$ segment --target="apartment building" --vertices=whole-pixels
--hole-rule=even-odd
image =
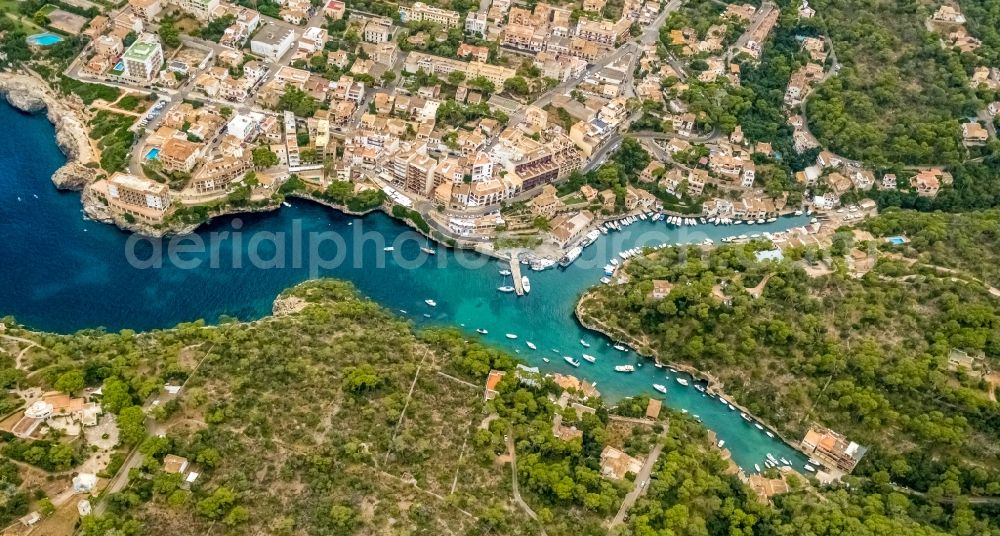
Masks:
[[[481,38],[485,38],[488,24],[488,19],[486,13],[469,12],[465,22],[465,33],[478,34]]]
[[[625,18],[615,22],[604,20],[592,21],[586,18],[582,18],[577,22],[576,35],[585,40],[608,46],[615,46],[627,36],[631,22]]]
[[[172,138],[165,142],[157,156],[157,163],[158,161],[164,170],[171,171],[190,172],[194,167],[200,152],[201,145],[184,139]]]
[[[387,18],[372,18],[365,24],[363,32],[363,40],[369,43],[385,43],[390,40],[392,33],[392,21]]]
[[[109,204],[122,211],[129,212],[137,208],[143,210],[132,214],[145,216],[150,210],[161,215],[170,206],[171,202],[169,190],[166,185],[147,179],[124,173],[116,172],[107,181],[107,191]]]
[[[456,71],[465,72],[467,80],[481,75],[490,81],[497,87],[501,87],[506,80],[516,75],[516,70],[505,67],[487,64],[479,61],[465,62],[418,52],[411,52],[407,57],[404,70],[410,73],[414,73],[421,69],[429,73],[441,76],[446,76],[450,73]]]
[[[206,163],[199,171],[191,181],[191,187],[199,194],[207,194],[215,192],[224,192],[232,182],[242,177],[252,169],[252,160],[248,158],[238,158],[226,156]]]
[[[123,76],[138,82],[148,83],[155,78],[164,64],[164,58],[161,44],[156,35],[144,33],[126,49],[122,58],[125,67]]]
[[[509,24],[502,30],[502,40],[501,44],[506,47],[532,52],[539,52],[544,49],[546,41],[549,36],[547,28],[543,26],[535,26],[524,24]]]
[[[162,11],[162,2],[159,0],[129,0],[128,4],[132,9],[133,13],[148,23],[153,21],[156,16]]]
[[[193,15],[200,20],[207,21],[215,10],[220,4],[219,0],[176,0],[176,3],[180,9]]]
[[[439,24],[449,29],[461,26],[461,19],[459,13],[454,11],[439,8],[427,5],[421,2],[416,2],[411,6],[399,5],[400,20],[405,23],[412,21],[418,22],[423,21],[427,21]]]

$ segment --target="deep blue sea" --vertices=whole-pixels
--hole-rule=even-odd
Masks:
[[[54,129],[42,115],[22,115],[0,99],[0,316],[10,314],[31,328],[61,333],[100,325],[110,330],[160,328],[201,318],[213,323],[223,314],[246,320],[268,315],[273,299],[284,289],[317,275],[351,280],[362,293],[420,325],[443,324],[460,326],[476,337],[475,328],[489,330],[486,341],[516,353],[531,365],[596,381],[603,395],[611,400],[642,393],[659,396],[650,386],[657,382],[667,386],[666,404],[697,415],[726,442],[736,462],[749,471],[769,453],[802,463],[804,458],[788,446],[764,435],[718,400],[678,384],[665,369],[656,369],[648,362],[631,375],[613,372],[613,365],[642,363],[634,353],[616,351],[605,337],[582,328],[572,315],[577,298],[604,275],[602,268],[617,252],[639,245],[686,243],[738,234],[780,230],[803,224],[806,218],[785,218],[771,224],[742,227],[701,226],[676,229],[662,223],[641,222],[598,239],[570,268],[526,273],[531,279],[531,294],[521,298],[495,290],[511,281],[498,273],[508,265],[473,253],[441,250],[433,257],[420,252],[426,242],[403,225],[380,213],[361,218],[350,217],[313,203],[293,200],[291,206],[272,213],[219,218],[178,244],[138,239],[111,226],[83,219],[78,192],[57,192],[49,177],[65,160],[54,142]],[[584,351],[598,360],[573,369],[560,356],[580,357]],[[156,251],[176,253],[153,267]],[[525,342],[532,341],[539,350],[531,352]]]

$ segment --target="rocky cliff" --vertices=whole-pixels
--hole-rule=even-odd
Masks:
[[[24,112],[35,113],[45,110],[48,119],[55,126],[57,144],[68,159],[67,163],[53,174],[52,180],[58,188],[79,190],[97,177],[96,163],[85,126],[74,110],[65,103],[41,81],[29,76],[10,73],[0,73],[0,92],[12,106]]]

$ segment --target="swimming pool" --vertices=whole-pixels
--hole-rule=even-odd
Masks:
[[[902,245],[906,243],[907,241],[904,237],[900,236],[892,236],[894,237],[890,237],[886,238],[886,241],[894,245]]]
[[[148,160],[155,160],[159,154],[160,150],[159,148],[153,148],[148,151],[148,152],[145,157]]]
[[[63,40],[61,36],[51,33],[41,33],[26,37],[29,44],[40,46],[51,46]]]
[[[124,65],[123,61],[119,61],[114,67],[113,71],[123,71],[124,69]]]

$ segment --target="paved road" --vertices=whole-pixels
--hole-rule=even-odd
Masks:
[[[776,8],[775,4],[769,1],[765,1],[755,14],[753,19],[746,29],[732,46],[727,50],[727,59],[730,60],[735,56],[737,51],[746,45],[750,35],[759,28],[769,13]],[[763,46],[763,42],[759,45]]]
[[[650,452],[634,481],[633,489],[627,494],[620,508],[615,517],[612,521],[609,528],[613,528],[622,523],[629,510],[634,504],[637,499],[645,492],[648,487],[649,478],[652,470],[663,448],[663,444],[658,442]]]

